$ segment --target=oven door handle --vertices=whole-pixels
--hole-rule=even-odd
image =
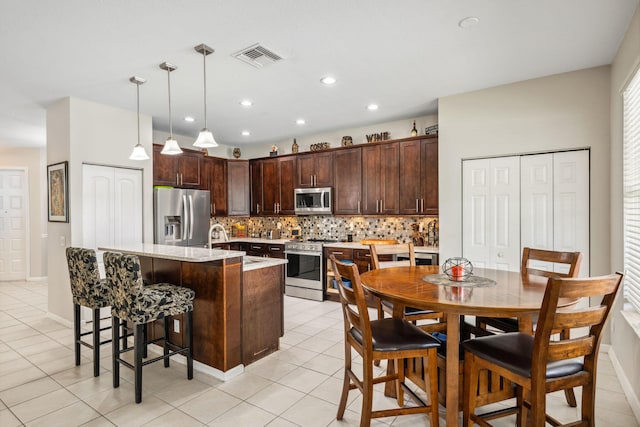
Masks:
[[[285,254],[298,255],[313,256],[317,257],[321,257],[323,255],[320,253],[316,252],[296,251],[285,251]]]

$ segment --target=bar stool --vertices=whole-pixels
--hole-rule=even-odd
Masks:
[[[133,326],[134,346],[121,349],[117,344],[113,345],[113,388],[119,387],[119,369],[121,364],[135,371],[135,402],[140,403],[142,399],[142,366],[164,359],[164,366],[169,368],[169,357],[178,354],[185,354],[187,361],[187,376],[190,381],[193,377],[193,344],[192,317],[195,292],[191,289],[166,283],[161,283],[144,286],[141,274],[140,262],[137,256],[110,252],[104,252],[104,261],[107,278],[111,284],[113,293],[112,310],[113,339],[115,344],[120,339],[118,324],[122,319]],[[160,319],[164,320],[164,337],[152,341],[164,340],[163,355],[143,362],[144,351],[147,343],[144,338],[144,331],[147,324]],[[168,317],[185,313],[186,346],[179,346],[168,341],[169,326]],[[133,364],[121,359],[121,354],[133,350],[134,354]]]
[[[94,377],[99,376],[100,364],[100,345],[111,342],[111,339],[100,341],[100,332],[111,329],[111,326],[100,328],[100,321],[106,319],[100,319],[100,309],[111,305],[110,289],[105,279],[100,279],[97,260],[95,251],[91,249],[72,247],[67,247],[66,254],[74,308],[74,331],[75,365],[80,366],[80,347],[83,345],[93,350]],[[92,331],[81,332],[80,321],[80,306],[92,309]],[[93,335],[92,344],[81,339],[88,335]]]

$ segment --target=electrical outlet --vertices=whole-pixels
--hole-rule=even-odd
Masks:
[[[60,235],[59,238],[59,244],[61,247],[65,247],[66,245],[66,237],[64,235]]]
[[[180,321],[178,319],[174,319],[173,325],[173,329],[175,333],[179,333],[180,331]]]

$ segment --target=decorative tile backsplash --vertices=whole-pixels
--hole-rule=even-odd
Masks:
[[[408,242],[413,241],[416,246],[438,246],[439,223],[437,217],[345,217],[321,215],[318,216],[262,217],[241,218],[227,217],[218,217],[212,218],[211,223],[218,223],[222,224],[231,237],[233,226],[239,224],[246,225],[248,237],[264,237],[267,230],[277,228],[279,222],[281,227],[281,239],[291,238],[290,229],[294,227],[301,227],[303,239],[324,239],[345,241],[350,233],[354,242],[358,242],[364,239],[395,239],[401,242]]]

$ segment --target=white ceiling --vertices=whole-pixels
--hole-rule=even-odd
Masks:
[[[75,0],[53,1],[31,0],[0,0],[0,146],[44,146],[46,108],[63,97],[72,96],[135,111],[135,86],[127,80],[135,74],[148,80],[141,88],[141,112],[152,115],[154,129],[168,131],[167,74],[157,66],[167,60],[179,68],[171,74],[173,133],[195,137],[203,124],[203,81],[202,56],[192,48],[203,42],[217,51],[207,57],[208,126],[222,144],[267,143],[297,136],[436,113],[438,97],[569,71],[611,63],[639,0],[402,0],[334,0],[314,1],[292,0]],[[231,57],[232,53],[258,42],[285,58],[259,70]],[[458,21],[469,16],[479,17],[479,24],[471,28],[459,28]],[[333,87],[324,87],[318,80],[329,73],[339,80]],[[248,109],[239,105],[241,99],[251,99],[255,105]],[[365,108],[372,101],[381,106],[377,112]],[[183,121],[184,116],[193,115],[198,121],[190,124]],[[300,116],[308,121],[303,127],[294,123]],[[252,131],[250,137],[240,136],[244,129]]]

